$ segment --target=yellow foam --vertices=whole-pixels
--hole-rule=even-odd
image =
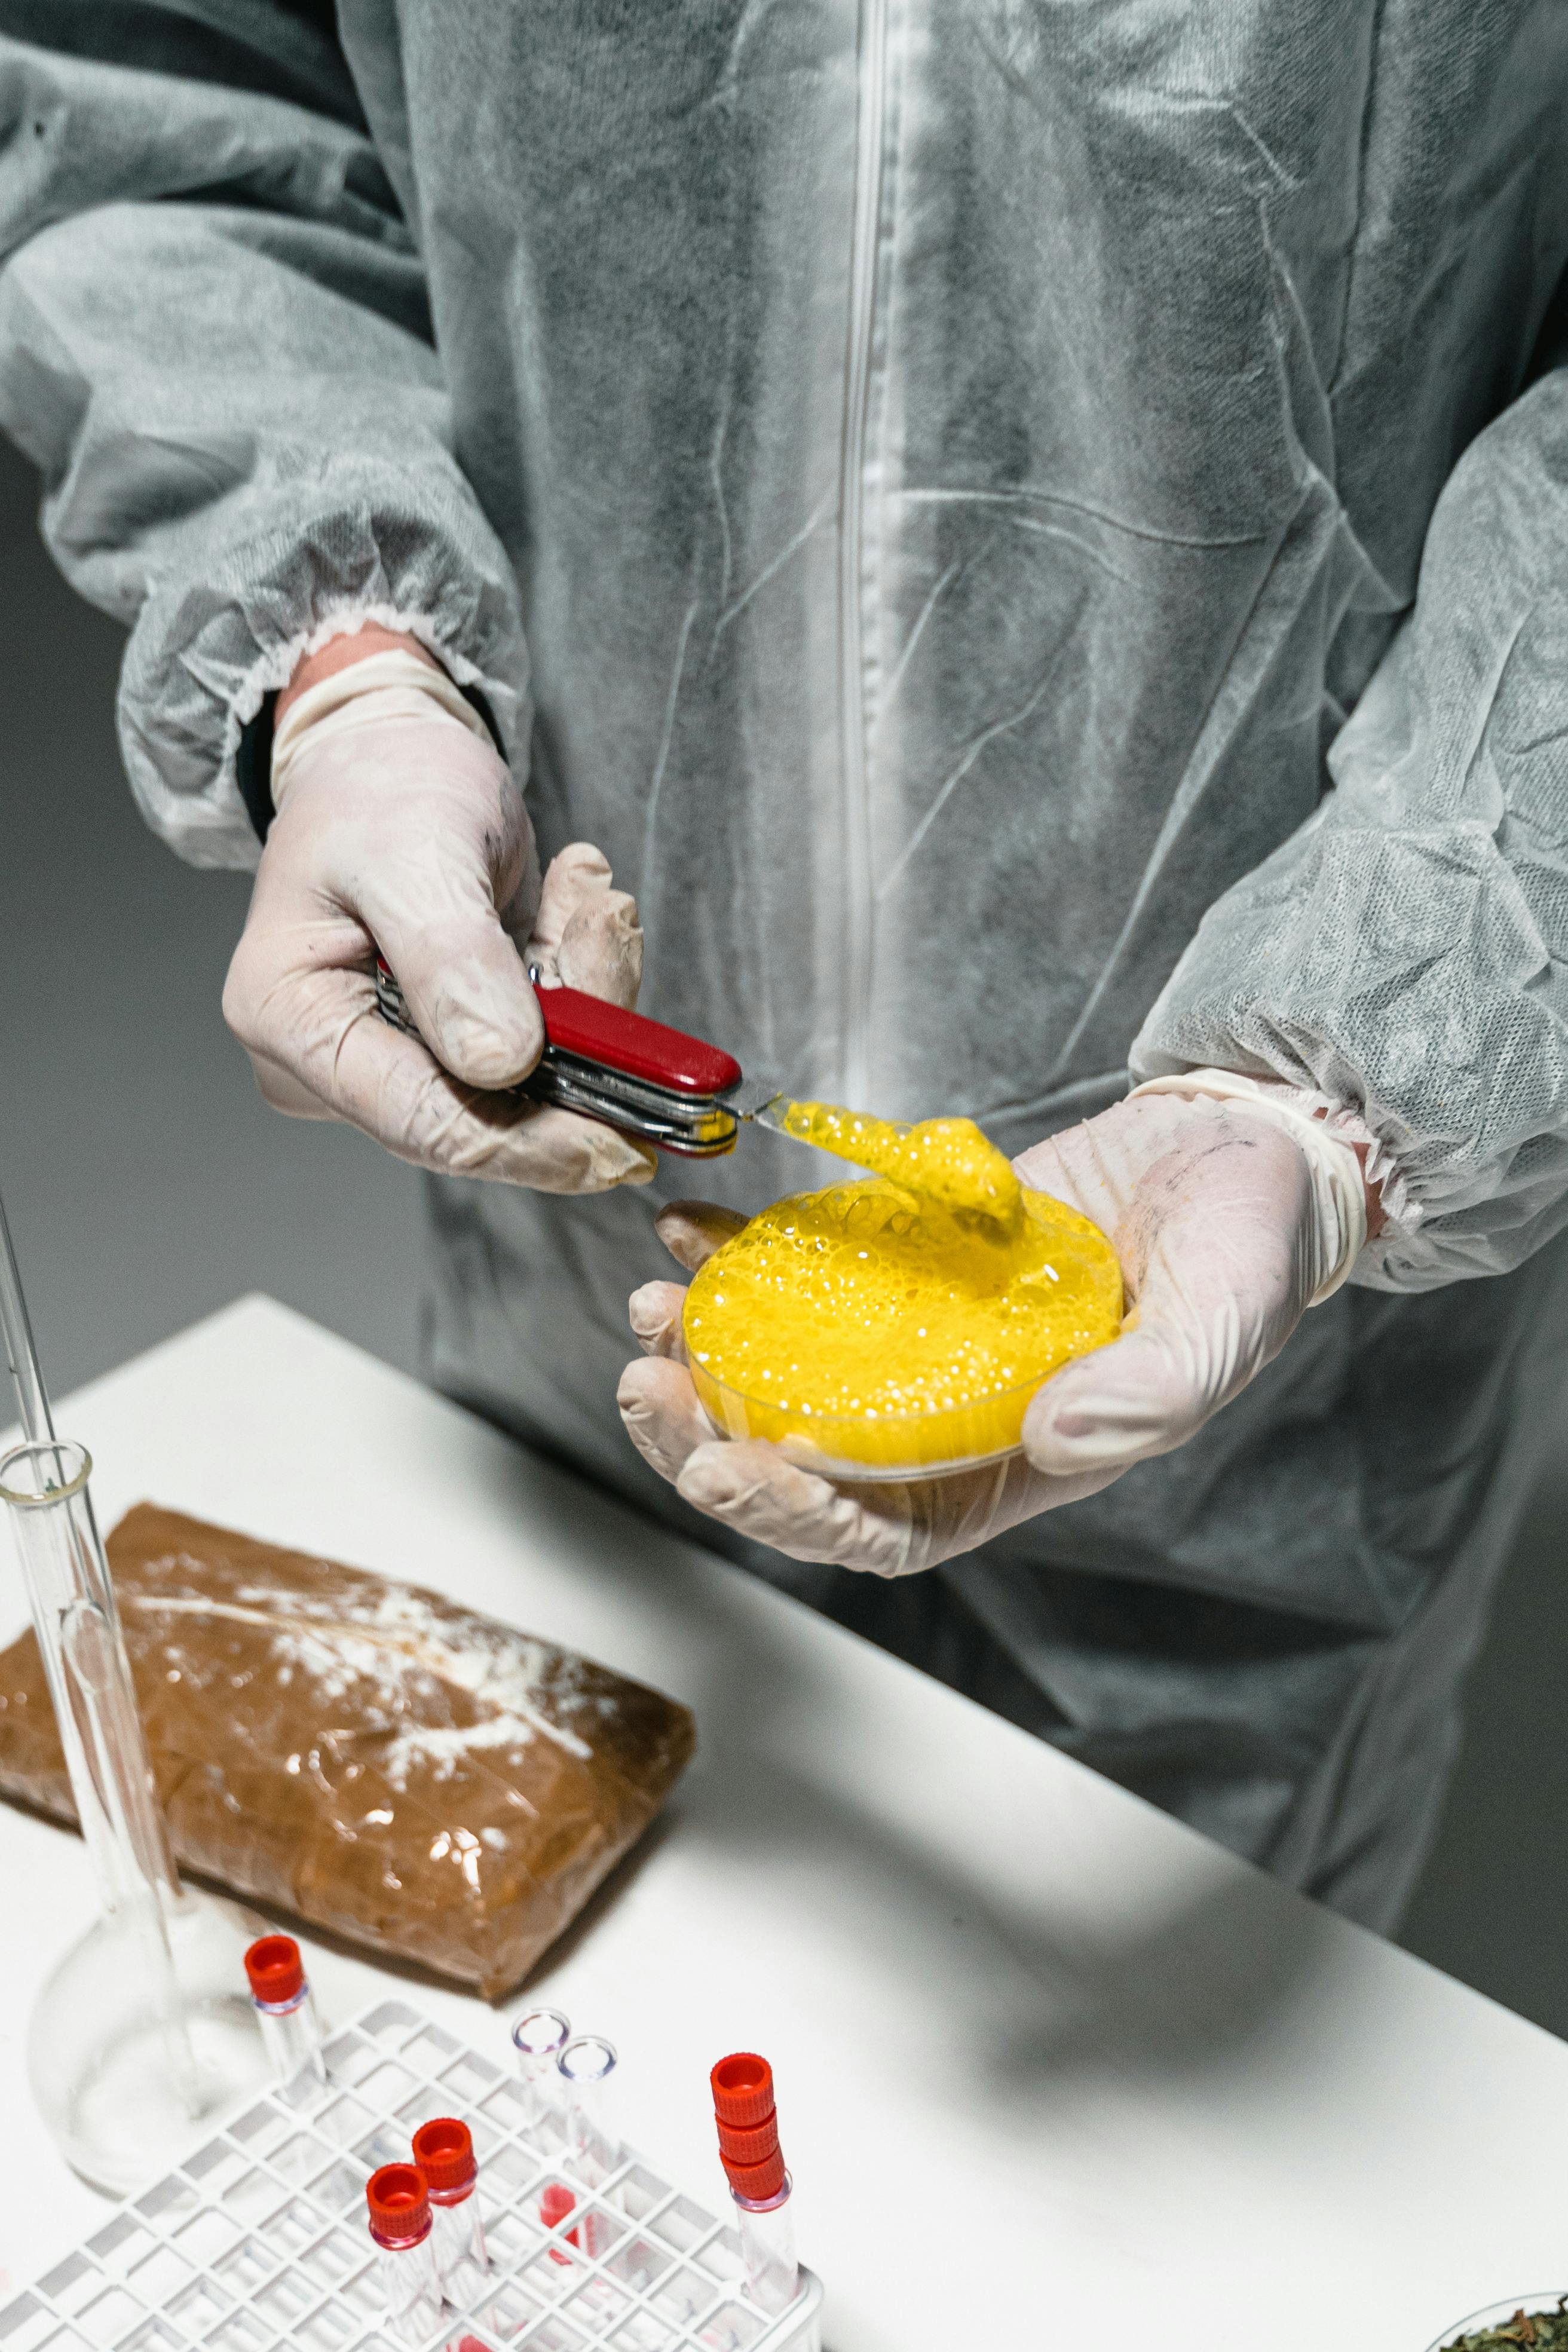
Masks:
[[[823,1102],[789,1102],[780,1123],[793,1136],[893,1181],[941,1207],[990,1216],[1011,1228],[1016,1228],[1023,1189],[1009,1162],[970,1118],[957,1118],[931,1119],[910,1128]]]
[[[887,1172],[775,1202],[720,1249],[695,1276],[687,1295],[683,1327],[695,1384],[710,1418],[732,1435],[794,1441],[821,1458],[884,1474],[1000,1454],[1018,1444],[1025,1409],[1040,1382],[1068,1360],[1116,1337],[1123,1307],[1119,1265],[1107,1239],[1089,1220],[1047,1195],[1027,1191],[972,1121],[949,1118],[907,1130],[824,1105],[792,1105],[784,1120],[792,1133]]]

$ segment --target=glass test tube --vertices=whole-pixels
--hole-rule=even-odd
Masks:
[[[579,2252],[588,2257],[606,2250],[601,2240],[605,2219],[591,2206],[569,2230],[561,2228],[579,2210],[575,2193],[563,2182],[550,2182],[542,2191],[538,2207],[541,2222],[548,2230],[561,2232],[548,2252],[552,2263],[569,2268]],[[572,2309],[594,2322],[615,2320],[625,2307],[624,2299],[604,2279],[592,2279],[574,2295]],[[627,2352],[645,2340],[637,2313],[633,2313],[616,2334],[617,2347],[624,2340]],[[655,2352],[660,2352],[669,2340],[667,2328],[656,2324]]]
[[[83,1834],[99,1876],[105,1908],[117,1910],[154,1888],[172,1900],[179,1889],[136,1711],[117,1608],[88,1491],[91,1463],[86,1449],[67,1440],[16,1447],[0,1461],[0,1496],[7,1505]]]
[[[88,1490],[91,1462],[82,1447],[57,1439],[5,1213],[0,1202],[0,1334],[15,1381],[27,1442],[0,1461],[0,1496],[12,1526],[78,1819],[100,1885],[100,1917],[58,1960],[38,1991],[27,2030],[27,2074],[41,2114],[74,2169],[110,2194],[123,2195],[174,2160],[197,2113],[227,2104],[258,2084],[265,2059],[251,2008],[239,1989],[239,1954],[260,1926],[232,1905],[182,1889],[175,1873],[141,1725],[113,1591]]]
[[[154,1789],[111,1584],[89,1494],[91,1460],[85,1447],[55,1439],[18,1446],[0,1460],[0,1496],[8,1510],[81,1832],[97,1874],[104,1910],[124,1925],[142,1969],[150,2008],[158,2019],[169,2075],[181,2108],[193,2116],[201,2110],[200,2084],[174,1976],[167,1916],[180,1900],[179,1885]]]
[[[557,2058],[557,2069],[565,2092],[568,2143],[573,2168],[589,2186],[598,2187],[619,2163],[620,2145],[611,2123],[611,2084],[617,2060],[615,2046],[603,2037],[584,2034],[568,2042]]]
[[[442,2117],[426,2122],[414,2133],[412,2146],[415,2161],[425,2180],[431,2208],[432,2231],[437,2273],[446,2301],[456,2306],[472,2305],[484,2292],[489,2265],[480,2207],[475,2190],[478,2170],[469,2127],[457,2118]]]
[[[524,2092],[526,2123],[532,2129],[542,2122],[552,2105],[557,2083],[557,2060],[571,2038],[571,2021],[562,2012],[550,2007],[530,2010],[514,2023],[511,2036],[518,2061],[519,2076]]]
[[[299,2104],[326,2086],[326,2073],[321,2030],[298,1943],[282,1934],[260,1937],[246,1950],[245,1966],[252,2000],[276,2083],[291,2104]]]
[[[553,2231],[577,2209],[575,2194],[563,2183],[553,2182],[546,2186],[541,2195],[539,2209],[541,2221],[546,2230]],[[551,2262],[566,2267],[573,2259],[564,2247],[580,2245],[580,2231],[574,2230],[564,2233],[563,2241],[550,2249]]]
[[[798,2290],[798,2271],[791,2206],[792,2180],[786,2169],[782,2188],[768,2200],[752,2200],[731,2188],[748,2290],[760,2307],[772,2313],[783,2312],[794,2301]]]
[[[794,2301],[799,2287],[791,2206],[792,2181],[783,2161],[771,2064],[755,2053],[734,2053],[713,2066],[710,2077],[721,2156],[735,2208],[749,2294],[766,2311],[780,2312]]]
[[[377,2249],[376,2272],[384,2300],[387,2330],[395,2341],[407,2347],[423,2347],[440,2324],[442,2302],[427,2190],[420,2172],[411,2163],[380,2167],[365,2185],[370,2236]]]

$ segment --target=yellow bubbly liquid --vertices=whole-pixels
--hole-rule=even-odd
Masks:
[[[710,1418],[731,1435],[765,1437],[849,1474],[900,1475],[1002,1454],[1018,1445],[1025,1409],[1040,1383],[1065,1362],[1116,1337],[1123,1303],[1118,1259],[1094,1223],[1048,1196],[1024,1189],[1005,1159],[969,1119],[935,1119],[909,1129],[823,1104],[790,1104],[780,1119],[789,1132],[879,1172],[779,1202],[752,1220],[704,1265],[688,1289],[683,1326],[695,1386]]]
[[[987,1216],[1011,1231],[1016,1227],[1023,1189],[1009,1162],[971,1119],[960,1118],[932,1119],[910,1128],[822,1102],[789,1102],[779,1122],[791,1136],[876,1172],[942,1209]]]

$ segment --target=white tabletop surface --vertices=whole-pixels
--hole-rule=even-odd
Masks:
[[[58,1425],[91,1447],[101,1523],[143,1497],[437,1588],[663,1686],[696,1710],[700,1750],[658,1829],[527,1989],[621,2045],[626,2131],[707,2200],[721,2196],[704,2075],[727,2048],[759,2047],[773,2058],[804,2257],[826,2278],[830,2352],[979,2352],[1122,2343],[1207,2352],[1420,2352],[1448,2322],[1489,2301],[1568,2279],[1568,2048],[1426,1967],[1315,1908],[1037,1742],[513,1446],[477,1421],[268,1300],[250,1297],[66,1401]],[[93,1908],[86,1859],[75,1838],[0,1806],[0,2266],[16,2286],[103,2216],[105,2206],[29,2136],[22,2042],[35,1987]],[[345,2015],[391,1979],[371,1965],[313,1950],[310,1969],[329,2015]],[[501,2056],[507,2010],[421,1985],[413,1997]],[[15,1631],[18,1587],[7,1562],[3,1598]]]

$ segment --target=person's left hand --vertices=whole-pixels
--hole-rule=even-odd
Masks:
[[[973,1471],[910,1481],[833,1483],[803,1467],[773,1444],[717,1438],[698,1401],[681,1340],[682,1286],[653,1281],[633,1294],[628,1314],[646,1357],[626,1367],[617,1393],[624,1422],[637,1450],[695,1507],[740,1533],[794,1557],[894,1576],[928,1568],[1026,1519],[1102,1489],[1134,1463],[1181,1445],[1279,1353],[1302,1313],[1353,1254],[1363,1230],[1291,1135],[1237,1105],[1171,1095],[1136,1096],[1034,1148],[1014,1163],[1023,1182],[1088,1214],[1116,1244],[1130,1310],[1120,1339],[1069,1364],[1043,1384],[1025,1416],[1022,1453]],[[730,1211],[684,1202],[663,1211],[657,1226],[669,1251],[691,1272],[745,1221]],[[1357,1203],[1361,1179],[1350,1146],[1335,1143],[1352,1167]]]

